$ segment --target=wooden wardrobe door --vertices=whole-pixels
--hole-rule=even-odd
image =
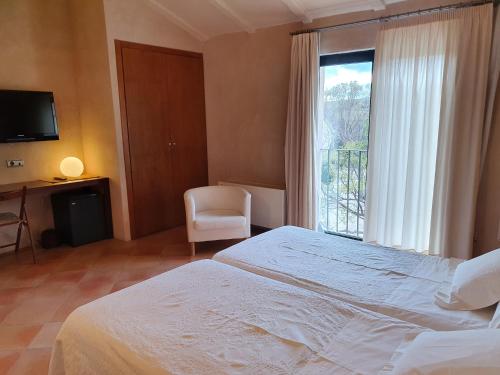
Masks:
[[[173,169],[173,176],[172,185],[173,191],[172,210],[174,223],[178,225],[185,223],[185,214],[183,196],[184,192],[190,188],[208,185],[205,112],[204,85],[203,60],[201,56],[194,57],[171,54],[167,56],[168,66],[168,96],[169,100],[168,113],[168,119],[173,145],[172,161]]]
[[[133,221],[131,225],[133,238],[167,229],[173,226],[170,205],[172,198],[172,186],[171,149],[168,144],[171,137],[167,123],[166,113],[165,109],[171,105],[168,101],[167,78],[168,74],[166,54],[158,52],[133,48],[122,48],[123,80],[123,85],[126,109],[130,167],[128,188],[132,189],[133,201],[129,203],[129,209],[134,211],[130,216]]]

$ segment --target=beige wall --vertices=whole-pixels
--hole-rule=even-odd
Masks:
[[[240,33],[218,37],[208,41],[204,47],[207,118],[208,156],[210,184],[214,184],[221,180],[232,180],[284,186],[284,142],[288,94],[290,42],[289,32],[296,29],[298,25],[291,24],[262,30],[252,34]]]
[[[65,156],[72,155],[82,158],[82,151],[78,102],[75,86],[75,72],[73,64],[71,29],[66,0],[49,0],[42,2],[35,0],[5,0],[0,2],[0,88],[7,89],[53,91],[56,103],[57,117],[60,129],[60,141],[54,141],[11,144],[0,144],[0,184],[54,176],[59,174],[59,163]],[[5,159],[24,159],[25,163],[23,168],[6,168]]]
[[[54,91],[57,115],[60,131],[60,140],[17,144],[0,144],[0,184],[30,180],[59,175],[59,163],[65,156],[72,155],[82,158],[81,134],[78,101],[75,85],[75,75],[72,51],[71,24],[68,15],[67,1],[61,0],[49,0],[42,2],[35,0],[2,0],[0,4],[0,89],[8,89]],[[5,159],[23,158],[26,165],[22,168],[6,168]]]
[[[68,14],[68,3],[63,0],[2,0],[0,6],[0,89],[8,89],[54,91],[57,115],[60,132],[60,140],[39,142],[12,144],[0,144],[0,184],[46,178],[59,175],[59,163],[65,157],[71,155],[83,158],[78,100],[75,85],[75,74],[72,50],[71,23]],[[48,196],[38,194],[29,197],[28,209],[32,219],[32,225],[36,235],[42,230],[52,226],[51,204]],[[26,165],[21,168],[6,168],[5,159],[23,159]],[[0,233],[1,243],[13,238],[13,231],[5,228]],[[17,202],[1,204],[0,210],[11,209],[18,209]]]
[[[122,194],[126,188],[122,184],[119,166],[120,164],[117,148],[117,135],[115,131],[115,124],[108,59],[107,41],[104,11],[102,0],[70,0],[71,17],[73,26],[74,48],[74,58],[77,75],[77,86],[79,99],[82,135],[82,142],[87,172],[93,175],[106,176],[110,178],[110,186],[114,233],[115,237],[121,239],[127,239],[129,231],[128,226],[128,214],[122,200]]]
[[[124,239],[130,239],[130,232],[128,208],[125,173],[119,100],[114,40],[121,40],[159,46],[192,51],[201,51],[201,43],[179,28],[171,23],[156,9],[145,0],[103,0],[104,6],[107,41],[107,56],[109,56],[107,67],[110,77],[112,100],[112,107],[114,118],[113,129],[116,136],[115,141],[117,165],[121,188],[120,195],[120,202],[124,224]]]

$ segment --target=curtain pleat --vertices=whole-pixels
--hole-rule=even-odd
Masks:
[[[498,6],[495,10],[494,21],[494,28],[492,41],[492,45],[488,81],[487,105],[486,109],[484,129],[481,152],[481,173],[482,173],[486,157],[488,142],[493,119],[493,115],[495,108],[495,103],[497,95],[499,95],[498,90],[500,79],[500,12]]]
[[[285,148],[285,166],[287,197],[287,224],[316,230],[317,222],[317,184],[319,164],[318,153],[316,145],[317,131],[317,112],[319,88],[319,33],[308,33],[294,36],[292,40],[289,93]]]
[[[430,252],[441,256],[468,259],[472,257],[476,206],[479,183],[481,156],[482,149],[488,144],[483,138],[486,134],[484,124],[487,94],[488,71],[491,48],[493,13],[493,5],[490,4],[457,11],[456,24],[457,33],[455,37],[457,46],[455,82],[454,90],[443,93],[450,98],[450,114],[441,118],[438,157],[441,162],[437,164],[431,227]]]

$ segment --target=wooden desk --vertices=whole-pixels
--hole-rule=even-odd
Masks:
[[[10,184],[0,185],[0,201],[2,201],[2,195],[14,191],[19,190],[26,186],[28,195],[35,193],[56,192],[70,190],[86,190],[98,192],[103,196],[106,225],[106,238],[113,238],[113,228],[112,221],[111,204],[109,186],[109,178],[105,177],[89,177],[82,179],[76,179],[61,181],[56,181],[52,182],[41,180],[30,181]]]

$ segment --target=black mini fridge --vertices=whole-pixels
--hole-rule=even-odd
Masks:
[[[100,193],[89,191],[78,191],[55,194],[51,196],[55,228],[62,242],[75,246],[81,245],[105,239],[106,237],[106,226],[103,197]]]

